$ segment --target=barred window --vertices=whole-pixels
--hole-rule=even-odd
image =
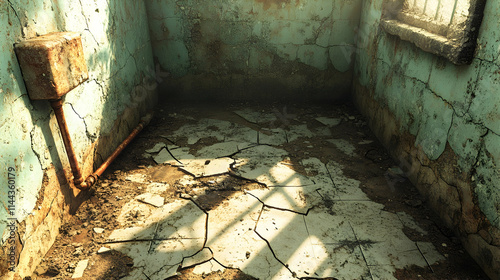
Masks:
[[[384,13],[381,25],[388,33],[399,36],[400,38],[414,43],[419,47],[424,50],[447,58],[454,63],[458,65],[471,63],[476,46],[476,42],[479,29],[482,19],[484,7],[486,0],[386,0]]]

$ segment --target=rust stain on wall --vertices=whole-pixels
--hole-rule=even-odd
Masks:
[[[258,3],[262,3],[264,6],[264,10],[268,10],[272,5],[274,5],[278,8],[281,8],[283,4],[290,4],[291,2],[291,0],[254,0]]]

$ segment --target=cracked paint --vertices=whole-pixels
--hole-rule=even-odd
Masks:
[[[82,1],[42,1],[10,0],[0,4],[2,26],[1,37],[2,58],[0,63],[5,71],[0,78],[3,97],[0,106],[5,113],[0,118],[0,128],[3,139],[0,143],[3,152],[2,159],[5,164],[16,168],[16,219],[27,228],[21,238],[23,246],[16,275],[22,278],[30,276],[41,259],[33,256],[42,256],[47,252],[59,231],[62,219],[66,216],[74,201],[66,190],[70,189],[59,176],[69,169],[66,154],[53,113],[47,101],[31,101],[27,94],[16,56],[13,50],[14,43],[48,33],[63,30],[81,32],[84,52],[91,80],[82,84],[66,95],[64,109],[74,147],[84,172],[88,172],[94,163],[94,157],[108,157],[108,151],[102,151],[103,146],[116,146],[126,129],[115,135],[114,141],[100,141],[105,136],[116,129],[115,122],[119,117],[127,119],[122,121],[132,122],[135,114],[123,115],[125,108],[135,106],[138,115],[146,100],[127,98],[147,66],[151,67],[153,63],[144,4],[132,1],[101,1],[89,3]],[[120,18],[126,15],[115,12],[126,6],[133,6],[135,13],[127,16],[126,22]],[[6,178],[1,177],[0,197],[7,198],[6,189]],[[124,35],[128,33],[127,50],[120,49]],[[128,62],[130,71],[119,73],[118,68]],[[5,238],[5,224],[3,219],[0,223],[0,233]],[[2,217],[8,217],[3,207]],[[23,123],[17,129],[12,125]],[[131,53],[135,60],[129,59]]]
[[[212,94],[225,98],[233,96],[250,96],[249,89],[261,90],[262,82],[280,88],[285,87],[293,91],[295,96],[302,96],[304,87],[313,88],[325,96],[330,96],[335,89],[346,88],[353,66],[351,58],[342,54],[335,56],[336,50],[345,47],[352,48],[355,42],[356,27],[359,23],[359,12],[362,1],[330,1],[324,0],[295,2],[282,9],[281,5],[238,0],[194,5],[190,3],[177,4],[172,1],[157,1],[147,2],[148,11],[151,16],[151,32],[153,40],[154,52],[161,65],[179,79],[176,83],[187,90],[182,94],[204,98],[187,84],[196,81],[216,91]],[[317,79],[313,84],[308,82],[314,75],[310,75],[308,70],[293,70],[292,75],[288,75],[289,69],[280,67],[281,62],[301,68],[314,70],[319,75],[334,79]],[[210,75],[225,75],[232,72],[231,78],[224,81],[222,86],[210,83]],[[337,73],[345,74],[346,79],[335,79]],[[276,82],[266,79],[270,72],[275,77]]]
[[[413,162],[418,163],[411,179],[448,224],[465,236],[464,243],[475,260],[491,275],[498,275],[500,264],[484,260],[483,255],[498,252],[498,233],[500,229],[499,210],[494,206],[499,199],[498,187],[500,178],[497,173],[498,159],[494,153],[489,154],[485,152],[486,141],[490,131],[495,132],[499,126],[498,90],[500,86],[498,76],[498,45],[494,42],[498,36],[498,22],[499,2],[487,2],[478,39],[478,46],[471,64],[461,67],[423,51],[413,45],[388,35],[376,28],[382,9],[380,0],[364,6],[361,24],[363,48],[357,48],[355,70],[356,75],[355,98],[359,106],[371,120],[372,127],[386,146],[393,147],[393,155],[400,158],[402,166],[412,166]],[[487,221],[482,230],[495,233],[495,246],[491,247],[491,236],[483,235],[483,244],[479,245],[473,236],[479,232],[478,224]],[[500,146],[500,141],[489,142],[490,150],[497,151]]]
[[[143,203],[139,204],[134,203],[141,198],[137,198],[124,207],[120,215],[122,224],[127,225],[131,218],[137,226],[128,227],[114,230],[107,239],[107,243],[110,248],[131,256],[134,260],[135,272],[126,279],[132,279],[138,275],[145,274],[151,279],[164,279],[174,275],[185,259],[193,256],[203,249],[206,239],[206,214],[202,211],[190,200],[177,200],[157,208]],[[131,203],[136,206],[131,208]]]
[[[396,214],[385,211],[383,205],[370,201],[360,187],[360,182],[344,175],[342,164],[330,160],[326,164],[313,156],[291,165],[288,151],[269,145],[258,145],[233,140],[226,142],[223,136],[218,143],[212,143],[200,148],[199,140],[204,138],[219,139],[214,135],[220,132],[207,127],[221,127],[232,128],[224,132],[231,140],[231,134],[241,132],[241,127],[230,125],[223,121],[205,120],[187,124],[177,130],[187,133],[201,131],[187,147],[173,146],[160,142],[146,149],[150,153],[159,155],[171,146],[170,152],[179,158],[166,162],[194,176],[184,175],[175,185],[196,186],[201,178],[195,175],[212,161],[230,159],[231,172],[227,176],[235,176],[260,183],[263,187],[249,190],[235,191],[213,206],[204,206],[196,202],[203,192],[193,196],[192,200],[178,198],[158,208],[141,202],[141,196],[125,204],[118,218],[123,227],[113,231],[107,239],[108,245],[132,257],[136,268],[131,277],[138,277],[143,274],[155,280],[161,275],[175,275],[176,268],[194,267],[194,273],[208,273],[234,267],[249,275],[261,279],[337,278],[350,279],[370,278],[393,279],[394,271],[412,265],[425,267],[443,259],[431,243],[411,241],[402,230],[406,227],[421,231],[422,236],[428,235],[404,212]],[[143,184],[156,185],[160,182],[146,182],[140,173],[125,176]],[[294,129],[319,137],[305,127],[299,126]],[[227,178],[216,174],[208,184]],[[190,161],[199,163],[193,170],[189,170]],[[165,259],[161,258],[163,252],[172,255]],[[189,149],[193,144],[198,146],[196,152]],[[331,120],[320,118],[328,125],[332,124]],[[298,137],[294,141],[310,141]],[[245,116],[255,116],[250,112],[245,112]],[[292,168],[301,169],[301,174]],[[339,121],[333,120],[334,127]]]

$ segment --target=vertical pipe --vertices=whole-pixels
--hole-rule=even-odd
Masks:
[[[425,2],[423,12],[423,16],[425,16],[427,6],[428,2],[428,0],[425,0]]]
[[[58,123],[65,147],[68,158],[72,171],[74,179],[74,185],[78,187],[83,183],[84,179],[83,179],[75,153],[73,149],[72,143],[62,107],[63,106],[62,99],[58,99],[56,100],[51,100],[50,103],[55,113],[56,117]]]

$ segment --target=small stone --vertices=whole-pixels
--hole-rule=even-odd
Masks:
[[[93,229],[94,231],[95,232],[99,234],[103,233],[105,229],[103,228],[95,228]]]
[[[35,273],[38,275],[42,275],[46,273],[48,269],[48,267],[47,263],[43,262],[36,268]]]
[[[136,199],[141,202],[152,205],[156,207],[160,207],[164,205],[164,201],[165,201],[163,197],[157,194],[145,193],[146,194],[139,195]]]
[[[106,247],[102,247],[97,251],[98,254],[102,254],[110,251],[112,250]]]
[[[181,193],[180,196],[182,198],[186,199],[190,199],[193,197],[190,195],[185,193]]]
[[[88,222],[84,222],[83,225],[83,227],[88,227],[89,225],[89,223]]]
[[[73,253],[73,256],[78,256],[82,254],[83,253],[83,249],[82,247],[78,247],[78,249],[77,247]]]
[[[443,246],[441,247],[447,247],[447,244],[445,243],[440,244]]]
[[[79,278],[83,277],[83,274],[88,265],[89,260],[82,260],[80,261],[79,261],[74,271],[72,278]]]

